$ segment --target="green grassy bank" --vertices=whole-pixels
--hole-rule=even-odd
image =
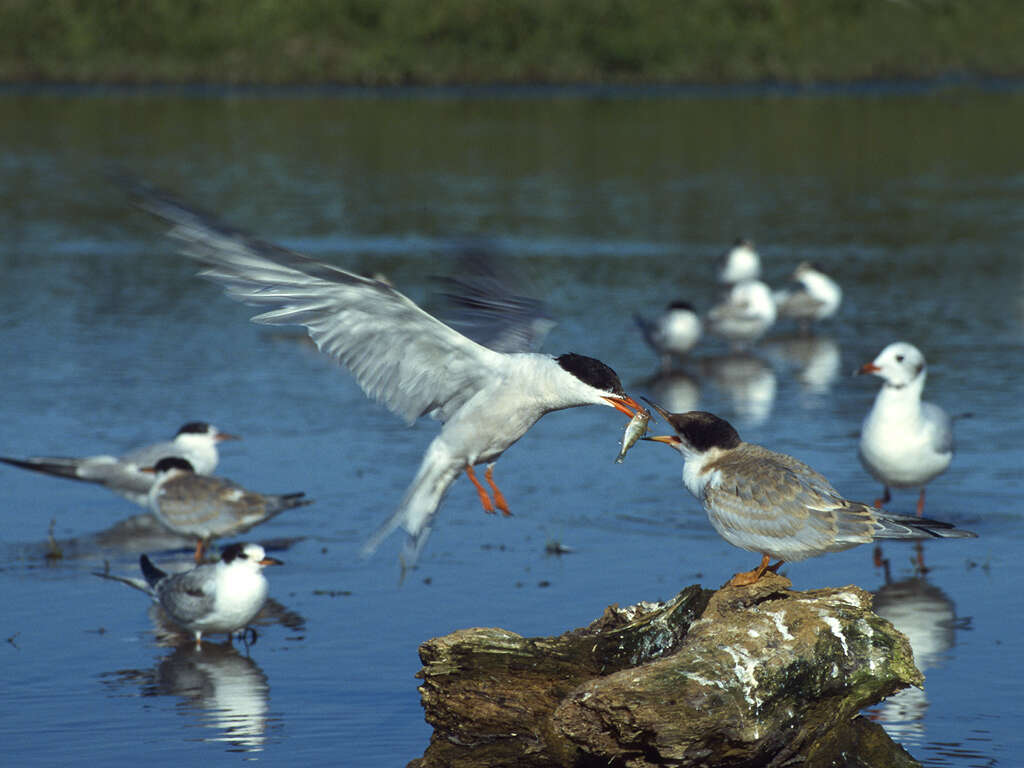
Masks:
[[[10,82],[229,83],[457,84],[496,83],[698,83],[851,81],[873,78],[926,78],[953,73],[1004,76],[1024,75],[1024,2],[1017,0],[415,0],[0,0],[0,81]]]

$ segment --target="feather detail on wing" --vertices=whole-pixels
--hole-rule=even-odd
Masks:
[[[351,371],[362,390],[411,423],[426,413],[443,421],[490,378],[500,364],[498,355],[434,318],[384,281],[366,278],[317,261],[234,230],[166,196],[147,190],[138,190],[142,207],[171,225],[170,236],[182,243],[182,253],[208,266],[200,275],[223,285],[231,298],[266,309],[252,321],[276,325],[303,324],[318,348]]]

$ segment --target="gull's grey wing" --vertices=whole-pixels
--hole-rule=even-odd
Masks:
[[[161,605],[179,622],[189,622],[197,620],[210,613],[215,606],[214,581],[214,566],[200,566],[186,572],[172,575],[159,582],[156,587],[156,592]]]
[[[797,289],[782,296],[777,296],[778,313],[784,316],[798,319],[807,318],[813,318],[824,302],[814,297],[803,289]]]
[[[457,262],[454,275],[438,278],[446,308],[443,315],[448,323],[479,343],[493,350],[505,353],[538,351],[555,323],[545,303],[530,295],[531,291],[522,272],[501,255],[483,246],[463,247]]]
[[[501,361],[498,355],[442,323],[383,281],[360,276],[245,235],[187,207],[166,196],[143,190],[141,206],[172,226],[170,236],[181,242],[184,254],[208,265],[201,275],[225,286],[229,297],[267,309],[252,320],[275,325],[303,324],[319,349],[349,369],[364,392],[410,422],[427,413],[444,420],[492,378]]]
[[[921,406],[923,417],[931,428],[932,447],[939,453],[948,453],[952,451],[954,446],[952,423],[952,419],[941,407],[929,402],[922,402]]]

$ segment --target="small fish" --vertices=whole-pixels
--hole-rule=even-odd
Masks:
[[[617,463],[622,463],[627,453],[637,441],[647,433],[648,429],[648,424],[651,414],[649,410],[645,409],[640,409],[633,416],[627,425],[623,437],[621,450],[615,461]]]

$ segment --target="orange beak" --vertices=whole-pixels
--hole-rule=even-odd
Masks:
[[[150,466],[148,467],[144,467],[139,469],[139,471],[144,472],[151,474],[155,474],[156,471],[154,466]]]
[[[606,402],[630,418],[634,417],[634,412],[631,408],[637,411],[642,410],[643,406],[630,396],[624,397],[602,397]]]
[[[258,563],[263,566],[276,565],[283,565],[284,563],[278,559],[267,556]]]
[[[867,363],[862,366],[855,372],[857,375],[864,374],[868,374],[880,372],[881,368],[873,363]]]
[[[676,445],[682,442],[679,437],[674,435],[663,435],[661,436],[652,436],[643,438],[644,440],[660,442],[670,445]]]
[[[233,434],[225,433],[218,433],[215,441],[241,440],[241,437]]]

